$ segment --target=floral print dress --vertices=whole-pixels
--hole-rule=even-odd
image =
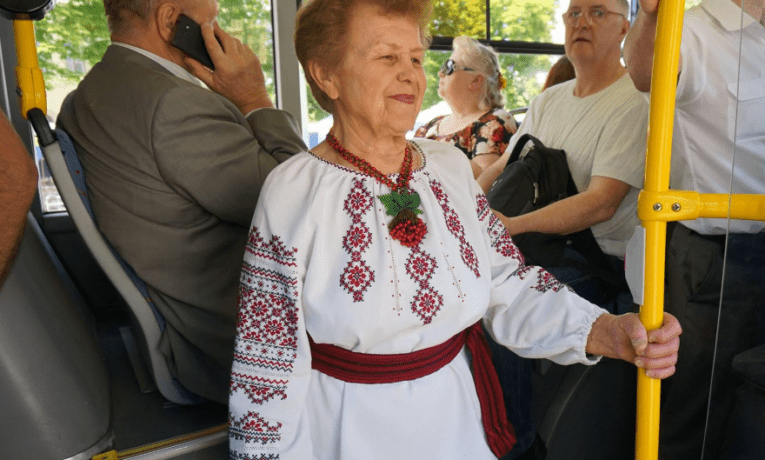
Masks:
[[[468,159],[472,159],[476,156],[483,154],[491,154],[502,155],[507,147],[511,136],[517,131],[517,126],[511,114],[501,108],[494,108],[483,115],[476,121],[459,131],[445,135],[439,135],[440,122],[447,116],[439,116],[419,128],[414,136],[445,142],[455,146],[465,153]]]

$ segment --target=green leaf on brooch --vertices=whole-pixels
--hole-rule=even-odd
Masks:
[[[415,214],[420,214],[423,212],[419,208],[421,201],[419,195],[415,192],[402,191],[404,192],[394,191],[389,194],[379,196],[379,198],[386,208],[386,213],[389,215],[396,216],[404,209],[408,209]]]

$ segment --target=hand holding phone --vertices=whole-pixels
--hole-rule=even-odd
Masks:
[[[214,65],[205,45],[202,35],[200,25],[184,14],[180,14],[176,23],[173,35],[171,39],[170,43],[207,67],[214,70]]]

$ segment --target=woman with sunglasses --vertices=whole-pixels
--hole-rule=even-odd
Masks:
[[[438,140],[452,144],[464,152],[471,161],[475,177],[501,156],[517,126],[513,118],[504,108],[504,96],[502,92],[506,85],[506,79],[501,73],[497,55],[494,50],[467,36],[455,37],[453,44],[454,51],[439,71],[439,84],[438,93],[447,103],[452,111],[449,115],[437,117],[418,129],[415,136]]]

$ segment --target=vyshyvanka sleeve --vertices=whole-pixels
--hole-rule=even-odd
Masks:
[[[491,265],[491,286],[490,303],[483,320],[486,328],[495,340],[519,355],[528,358],[548,358],[560,364],[582,363],[589,364],[597,362],[597,358],[593,359],[587,357],[585,350],[588,335],[595,320],[606,311],[584,300],[540,267],[525,265],[523,257],[500,221],[490,209],[486,198],[477,186],[473,190],[477,201],[478,217],[485,231],[484,238],[489,250]]]
[[[230,385],[229,422],[230,458],[240,460],[282,459],[314,459],[308,417],[305,403],[310,379],[311,361],[301,297],[305,268],[300,255],[308,251],[304,230],[298,224],[302,210],[282,201],[278,193],[268,193],[273,176],[269,176],[257,207],[249,233],[240,279],[239,300],[235,346]]]

